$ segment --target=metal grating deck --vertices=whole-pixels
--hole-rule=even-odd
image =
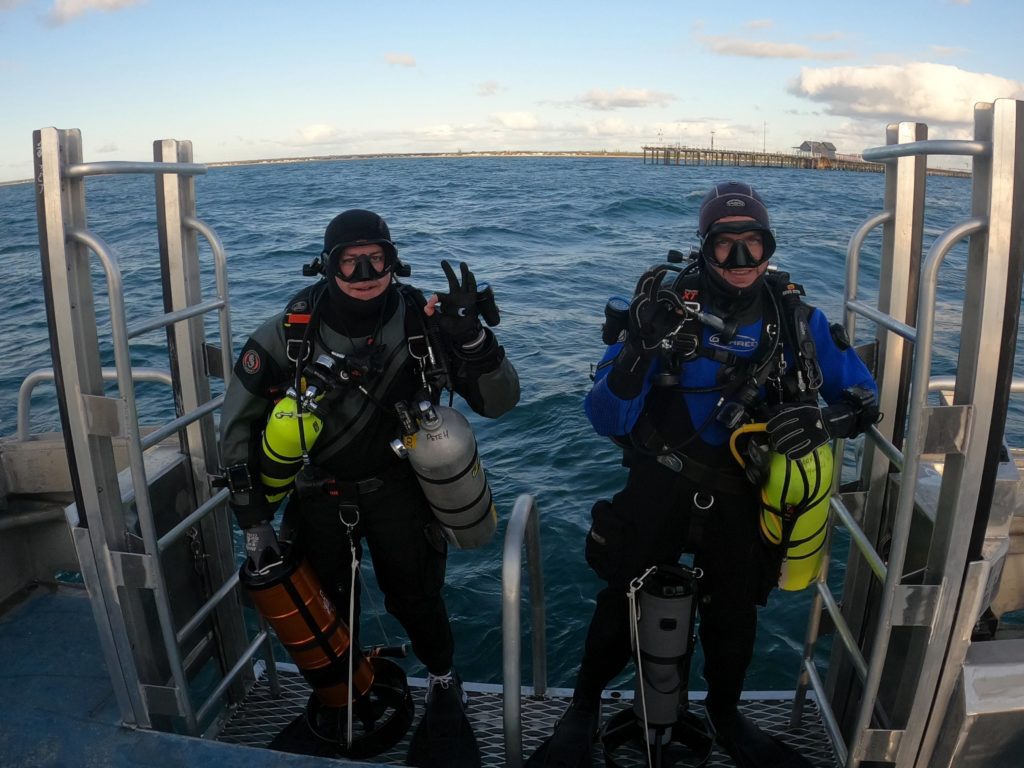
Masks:
[[[278,664],[282,698],[274,699],[265,678],[260,679],[217,737],[219,741],[255,747],[265,747],[277,733],[303,712],[311,689],[293,666]],[[813,700],[807,700],[802,727],[788,731],[791,702],[784,698],[743,700],[743,712],[765,730],[781,737],[800,752],[818,768],[835,768],[836,762]],[[485,768],[497,768],[504,765],[503,708],[500,686],[466,683],[464,687],[469,697],[467,712],[473,726]],[[526,697],[522,701],[523,753],[527,758],[552,731],[568,702],[567,696]],[[388,765],[404,765],[410,735],[423,710],[424,679],[410,678],[409,682],[416,707],[416,719],[406,736],[396,747],[364,762]],[[616,759],[623,768],[644,768],[646,764],[642,751],[626,746],[617,751]],[[631,703],[631,692],[627,695],[611,694],[603,704],[604,719]],[[728,768],[734,764],[729,757],[716,749],[707,765],[711,768]],[[595,747],[594,765],[604,764],[601,748],[599,743]],[[696,765],[696,760],[689,762],[684,758],[674,764],[681,767]],[[695,715],[704,715],[701,702],[693,702]]]

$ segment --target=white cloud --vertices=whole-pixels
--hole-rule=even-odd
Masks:
[[[298,143],[301,145],[320,145],[336,143],[341,140],[340,132],[333,126],[325,124],[314,124],[300,128]]]
[[[627,89],[621,88],[612,93],[598,89],[592,89],[576,100],[576,102],[595,110],[611,110],[621,108],[639,108],[651,106],[662,106],[676,98],[670,94],[644,89]]]
[[[967,52],[967,49],[959,47],[933,45],[929,46],[929,51],[937,58],[950,58],[962,55]]]
[[[852,54],[840,51],[817,51],[807,46],[793,43],[779,43],[722,36],[701,36],[697,38],[709,51],[722,55],[739,56],[753,58],[807,59],[814,60],[836,60],[852,58]]]
[[[55,0],[48,16],[48,21],[55,25],[61,25],[90,12],[95,11],[113,12],[140,4],[141,0]]]
[[[99,154],[108,154],[117,152],[120,148],[115,144],[111,143],[107,143],[97,148],[96,151]]]
[[[912,63],[904,65],[886,65],[816,69],[806,68],[787,86],[790,93],[824,104],[827,114],[874,120],[912,119],[927,122],[966,124],[973,121],[973,106],[976,102],[991,101],[997,98],[1024,98],[1024,83],[989,74],[968,72],[953,66],[930,63]]]
[[[412,68],[416,67],[416,60],[414,56],[408,54],[396,53],[386,53],[385,58],[386,62],[391,65]]]
[[[479,83],[477,91],[478,95],[486,97],[493,95],[499,91],[501,87],[497,81],[490,80]]]
[[[774,27],[774,21],[770,19],[759,19],[746,22],[743,26],[749,29],[766,29]]]
[[[525,112],[507,112],[491,114],[490,118],[492,122],[505,129],[518,131],[529,130],[535,130],[539,128],[541,124],[540,120],[533,114]]]

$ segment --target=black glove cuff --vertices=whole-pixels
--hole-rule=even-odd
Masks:
[[[481,329],[485,339],[476,347],[471,349],[452,344],[452,353],[458,362],[460,370],[472,375],[481,375],[496,370],[501,364],[505,357],[505,351],[498,343],[492,331],[488,329]]]
[[[612,393],[621,399],[626,400],[638,397],[642,390],[643,385],[652,357],[627,342],[622,348],[613,363],[612,369],[608,375],[608,386]]]
[[[841,392],[842,402],[825,408],[824,413],[830,432],[834,437],[847,438],[861,434],[880,420],[881,416],[878,406],[877,397],[872,390],[862,387],[851,387]]]
[[[240,504],[229,500],[229,506],[234,514],[239,526],[243,530],[273,519],[277,505],[273,505],[266,503],[258,503]]]
[[[853,407],[848,403],[845,402],[825,407],[822,412],[829,434],[835,438],[847,438],[852,437],[860,433],[857,424],[856,414]]]

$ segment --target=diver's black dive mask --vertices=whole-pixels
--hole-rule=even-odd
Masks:
[[[753,268],[765,263],[775,252],[776,242],[773,233],[759,222],[751,220],[713,224],[701,242],[701,253],[708,264],[727,270]],[[746,242],[739,240],[733,241],[726,258],[722,261],[717,258],[715,245],[721,234],[741,234],[755,231],[762,238],[763,252],[760,259],[754,258]]]
[[[329,276],[336,277],[344,282],[351,283],[366,282],[380,279],[393,270],[397,258],[386,250],[380,254],[346,257],[338,251],[343,251],[345,246],[338,246],[325,256]],[[342,269],[341,261],[348,258],[354,258],[354,267],[351,273],[346,276]]]

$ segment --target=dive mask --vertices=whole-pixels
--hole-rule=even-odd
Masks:
[[[701,243],[701,252],[707,263],[723,269],[740,269],[757,267],[772,256],[776,248],[776,243],[773,233],[759,222],[752,220],[723,223],[717,223],[711,226]],[[754,231],[762,238],[763,250],[760,260],[754,258],[747,243],[742,239],[732,241],[726,258],[721,260],[716,255],[716,243],[721,241],[720,235],[725,234],[740,235]]]
[[[354,283],[378,280],[393,270],[396,259],[385,251],[379,254],[352,256],[339,255],[335,258],[336,253],[345,249],[346,245],[339,245],[324,255],[330,272],[343,282]],[[352,264],[352,271],[347,276],[342,268],[342,260],[347,265]]]

